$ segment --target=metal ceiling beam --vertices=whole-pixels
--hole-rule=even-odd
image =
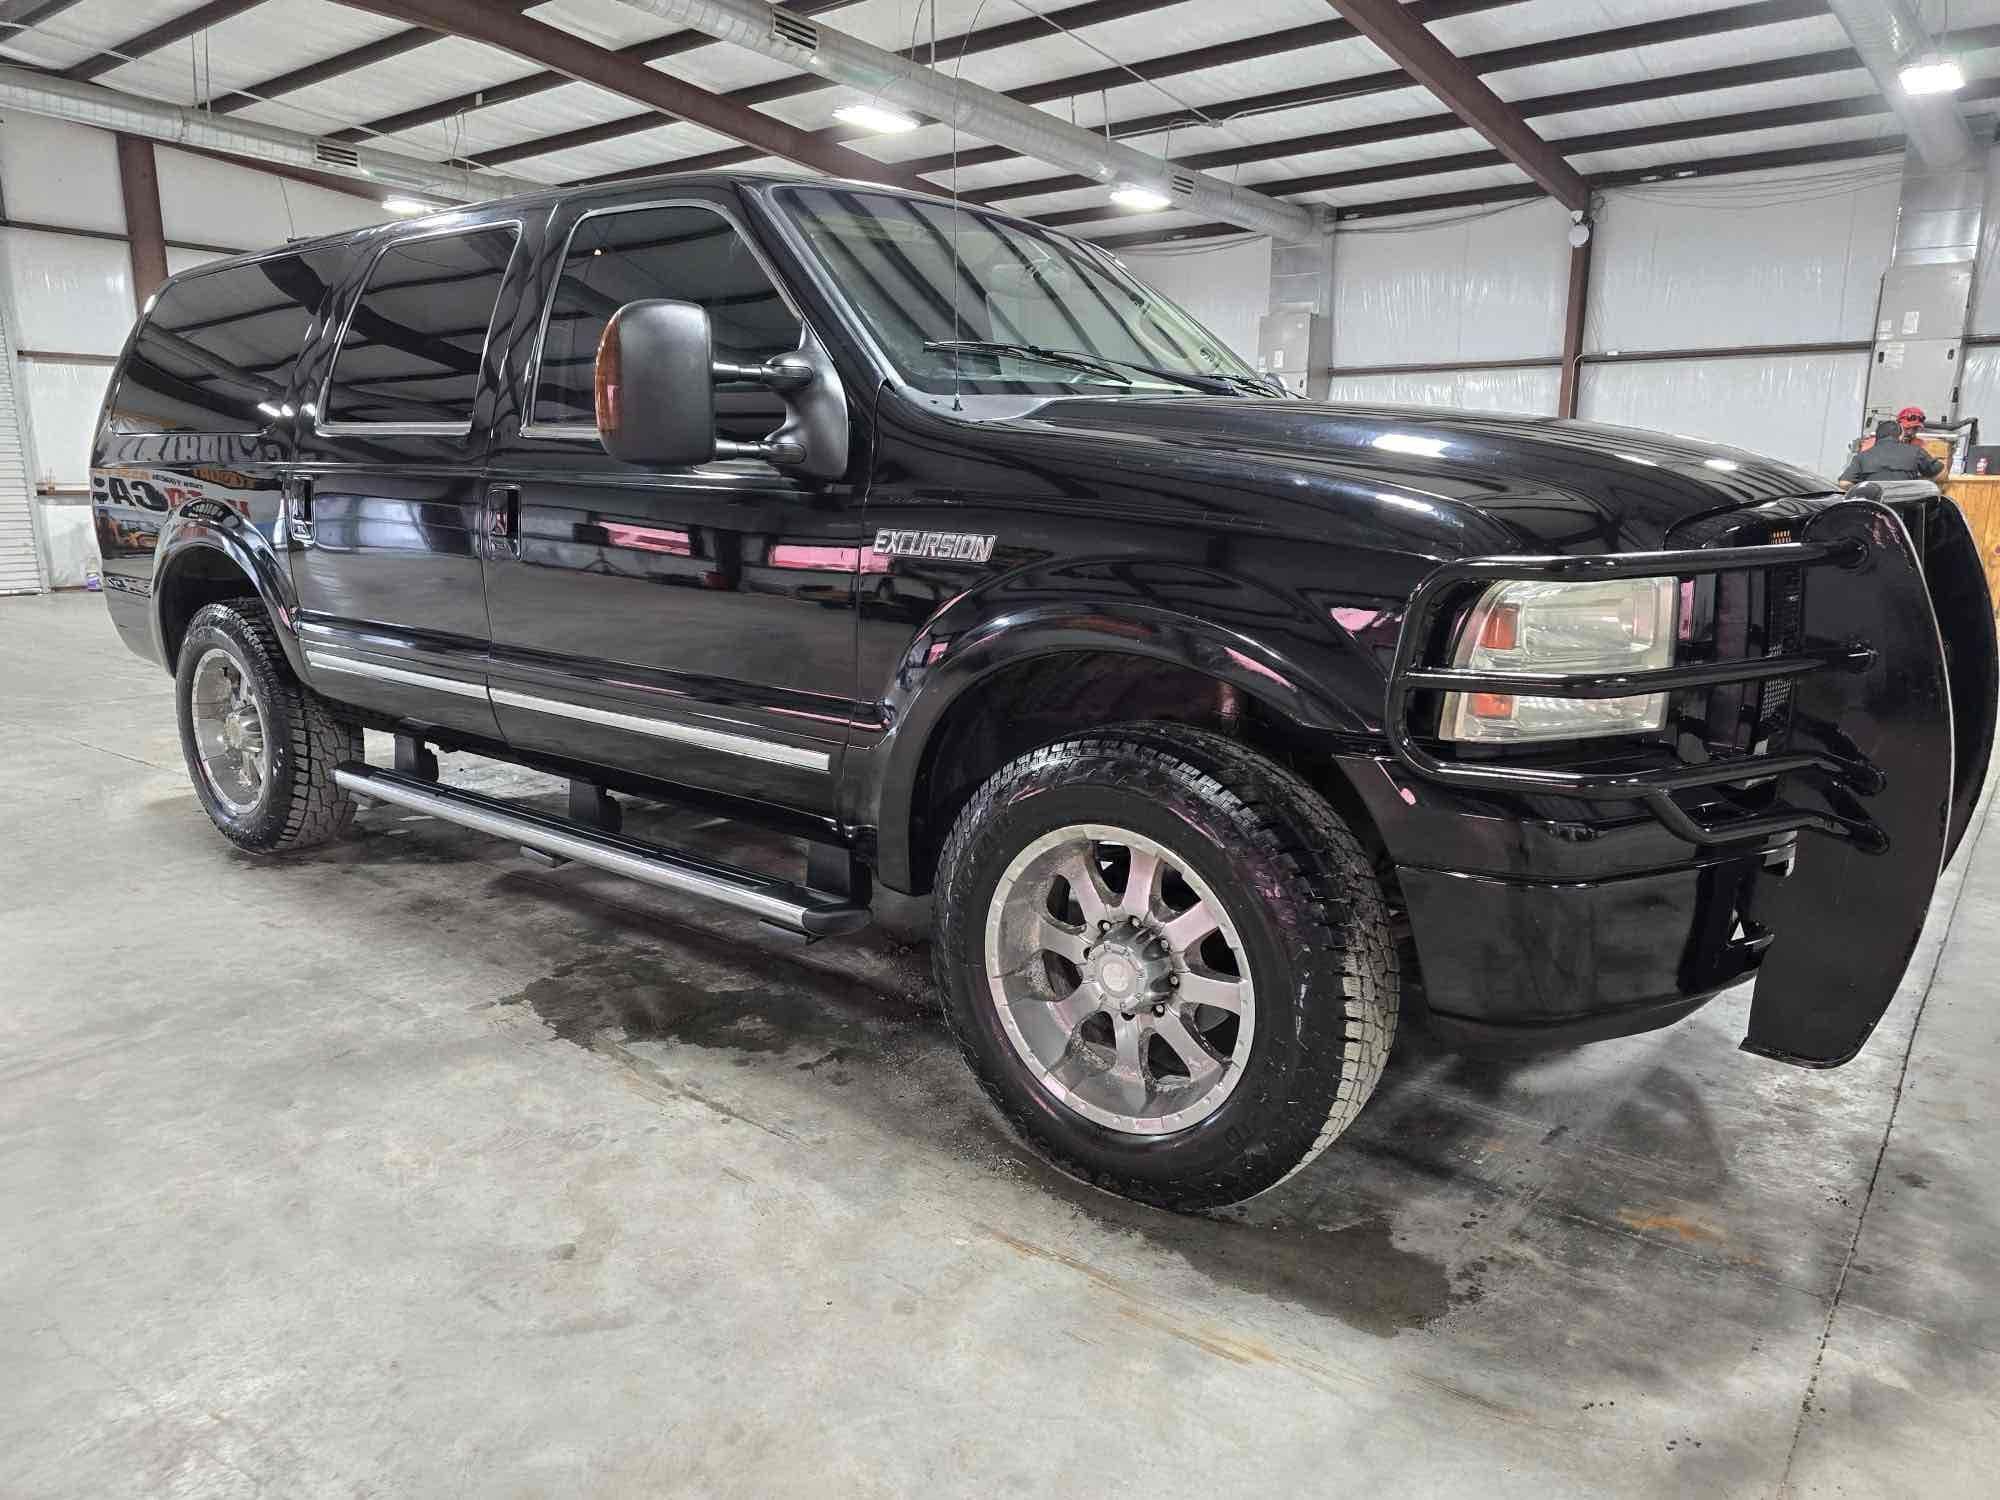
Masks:
[[[575,80],[561,72],[550,70],[461,94],[379,118],[337,133],[334,139],[359,140],[450,120],[466,111],[514,102],[568,85]],[[679,30],[617,49],[617,54],[643,64],[715,44],[710,37],[695,31]],[[782,0],[778,7],[804,17],[844,8],[860,0]],[[634,129],[655,129],[668,122],[652,110],[627,118],[625,123],[639,122]],[[516,9],[526,9],[541,0],[530,0]],[[526,159],[516,154],[506,160]],[[503,164],[496,158],[490,165]]]
[[[937,38],[937,54],[956,65],[962,58],[1050,36],[1052,21],[1072,30],[1169,8],[1185,0],[1090,0],[1048,14],[1047,22],[1037,17],[1003,22],[975,31]],[[498,165],[655,129],[662,123],[652,114],[640,114],[572,131],[532,139],[481,154],[481,159]],[[832,88],[832,81],[815,73],[802,73],[730,91],[723,96],[747,105],[759,105]],[[849,127],[813,132],[833,144],[865,138],[870,132]],[[929,41],[900,49],[897,55],[912,61],[924,61],[930,53]],[[821,13],[856,0],[837,0],[836,4],[790,6],[802,15]],[[700,43],[711,42],[707,36],[694,33]]]
[[[761,151],[832,175],[864,178],[900,186],[928,188],[921,180],[862,155],[817,140],[811,133],[722,98],[636,61],[486,0],[340,0],[355,8],[421,25],[501,49],[569,77],[624,96],[638,103],[757,147]]]
[[[1822,10],[1822,0],[1764,0],[1758,3],[1553,41],[1499,49],[1465,57],[1466,64],[1482,74],[1604,54],[1777,23]],[[1523,118],[1674,97],[1863,67],[1860,58],[1848,47],[1797,58],[1783,58],[1512,101]],[[1465,123],[1448,111],[1384,123],[1189,154],[1176,158],[1188,165],[1208,169],[1462,130]],[[1349,99],[1414,86],[1406,75],[1398,69],[1293,90],[1216,102],[1203,111],[1215,119]],[[1080,181],[1052,178],[998,185],[963,195],[985,203],[1084,186]],[[1180,111],[1113,123],[1112,133],[1120,138],[1200,123]],[[1956,34],[1979,46],[2000,46],[2000,25]],[[949,155],[905,161],[906,168],[925,173],[949,167]],[[1007,160],[1013,153],[962,153],[960,166]]]
[[[263,0],[210,0],[194,10],[178,16],[62,70],[61,76],[76,81],[87,82],[139,58],[150,54],[261,4]]]
[[[620,0],[629,7],[695,28],[758,54],[840,81],[865,97],[928,116],[976,138],[1007,144],[1054,165],[1094,176],[1109,189],[1123,186],[1287,240],[1300,240],[1321,232],[1323,218],[1316,208],[1284,203],[1216,177],[1189,171],[990,90],[818,23],[783,17],[760,0]]]
[[[1824,0],[1755,0],[1745,3],[1665,19],[1493,49],[1462,58],[1466,65],[1481,75],[1580,59],[1780,24],[1824,14]],[[1245,113],[1263,114],[1321,103],[1344,101],[1416,86],[1400,68],[1216,102],[1204,107],[1204,113],[1216,118]],[[1141,135],[1194,123],[1182,108],[1114,122],[1113,135]],[[1452,128],[1464,128],[1455,115],[1445,114]],[[1848,66],[1862,66],[1857,56]]]
[[[1557,138],[1550,143],[1566,157],[1676,143],[1878,115],[1891,108],[1877,92],[1838,99],[1720,115]],[[1431,157],[1259,182],[1254,186],[1279,197],[1414,179],[1507,165],[1505,155],[1490,150]],[[1036,222],[1056,228],[1121,216],[1114,207],[1094,205],[1036,216]],[[1972,81],[1957,97],[1967,102],[2000,98],[2000,77]]]
[[[27,30],[79,4],[82,0],[0,0],[0,27],[14,34]]]
[[[204,103],[204,108],[211,113],[230,113],[323,83],[340,76],[394,58],[442,39],[440,33],[428,27],[411,27],[391,35],[273,77]],[[516,10],[526,10],[540,0],[502,0]]]
[[[1005,91],[1008,98],[1035,105],[1133,83],[1132,72],[1151,82],[1206,69],[1277,56],[1353,38],[1358,34],[1348,22],[1332,19],[1275,32],[1177,52],[1114,69],[1099,69]],[[721,151],[659,162],[581,180],[590,185],[667,172],[710,170],[739,164],[754,158],[738,151]],[[1411,0],[1429,20],[1504,8],[1522,0]],[[960,167],[1018,158],[1021,153],[1001,145],[964,148],[957,157]],[[826,87],[826,81],[809,75],[777,81],[788,87],[785,97]],[[952,158],[948,155],[903,164],[908,171],[928,172],[950,169]],[[814,132],[830,141],[860,139],[867,133],[844,125]],[[958,58],[957,45],[940,38],[940,54]],[[1414,86],[1413,82],[1397,71],[1402,87]]]
[[[1903,152],[1906,143],[1901,134],[1811,146],[1688,160],[1594,175],[1586,179],[1593,192],[1670,181],[1678,177],[1713,177],[1752,171],[1841,162]],[[1527,182],[1337,206],[1334,213],[1339,222],[1508,203],[1546,197],[1539,184]],[[1091,239],[1094,245],[1113,250],[1223,238],[1243,233],[1237,226],[1216,222]],[[1975,128],[1991,132],[1993,120],[1973,121]]]
[[[1582,212],[1588,209],[1589,191],[1582,178],[1460,59],[1448,50],[1398,0],[1327,0],[1401,68],[1419,81],[1451,110],[1572,211]]]

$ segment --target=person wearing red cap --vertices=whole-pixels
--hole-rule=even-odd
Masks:
[[[1840,476],[1838,482],[1842,488],[1864,480],[1898,480],[1933,479],[1943,471],[1943,464],[1922,447],[1916,436],[1926,419],[1922,408],[1907,405],[1894,420],[1878,423],[1874,437],[1864,442]]]

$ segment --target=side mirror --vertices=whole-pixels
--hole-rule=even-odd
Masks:
[[[849,446],[848,411],[840,381],[827,353],[808,332],[799,349],[754,366],[715,362],[709,316],[700,305],[654,298],[625,304],[612,315],[601,337],[595,360],[596,425],[603,448],[621,462],[649,467],[690,467],[721,458],[755,458],[818,478],[837,479],[847,470]],[[779,429],[757,443],[718,439],[714,391],[716,382],[759,384],[783,397],[787,415]]]
[[[596,425],[604,449],[622,462],[643,466],[684,467],[710,462],[717,452],[711,331],[707,311],[692,303],[655,299],[626,303],[610,318],[600,339],[595,362]]]

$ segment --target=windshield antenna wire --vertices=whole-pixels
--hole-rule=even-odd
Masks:
[[[957,123],[958,94],[962,85],[963,64],[987,0],[981,0],[961,38],[961,44],[954,68],[954,108],[951,122],[952,266],[952,326],[954,345],[963,341],[963,328],[961,316],[962,276],[959,242],[963,211],[960,199],[959,168],[959,127]],[[960,391],[962,375],[962,349],[953,349],[953,412],[961,412],[963,408]],[[936,0],[931,1],[931,57],[933,72],[936,64]]]

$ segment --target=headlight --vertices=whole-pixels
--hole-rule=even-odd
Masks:
[[[1670,577],[1575,583],[1519,581],[1494,584],[1465,618],[1454,646],[1453,663],[1456,668],[1510,673],[1612,673],[1666,668],[1673,664],[1678,581]],[[1638,733],[1659,730],[1665,722],[1667,694],[1591,700],[1493,693],[1450,693],[1444,700],[1441,733],[1449,741],[1510,742]]]

